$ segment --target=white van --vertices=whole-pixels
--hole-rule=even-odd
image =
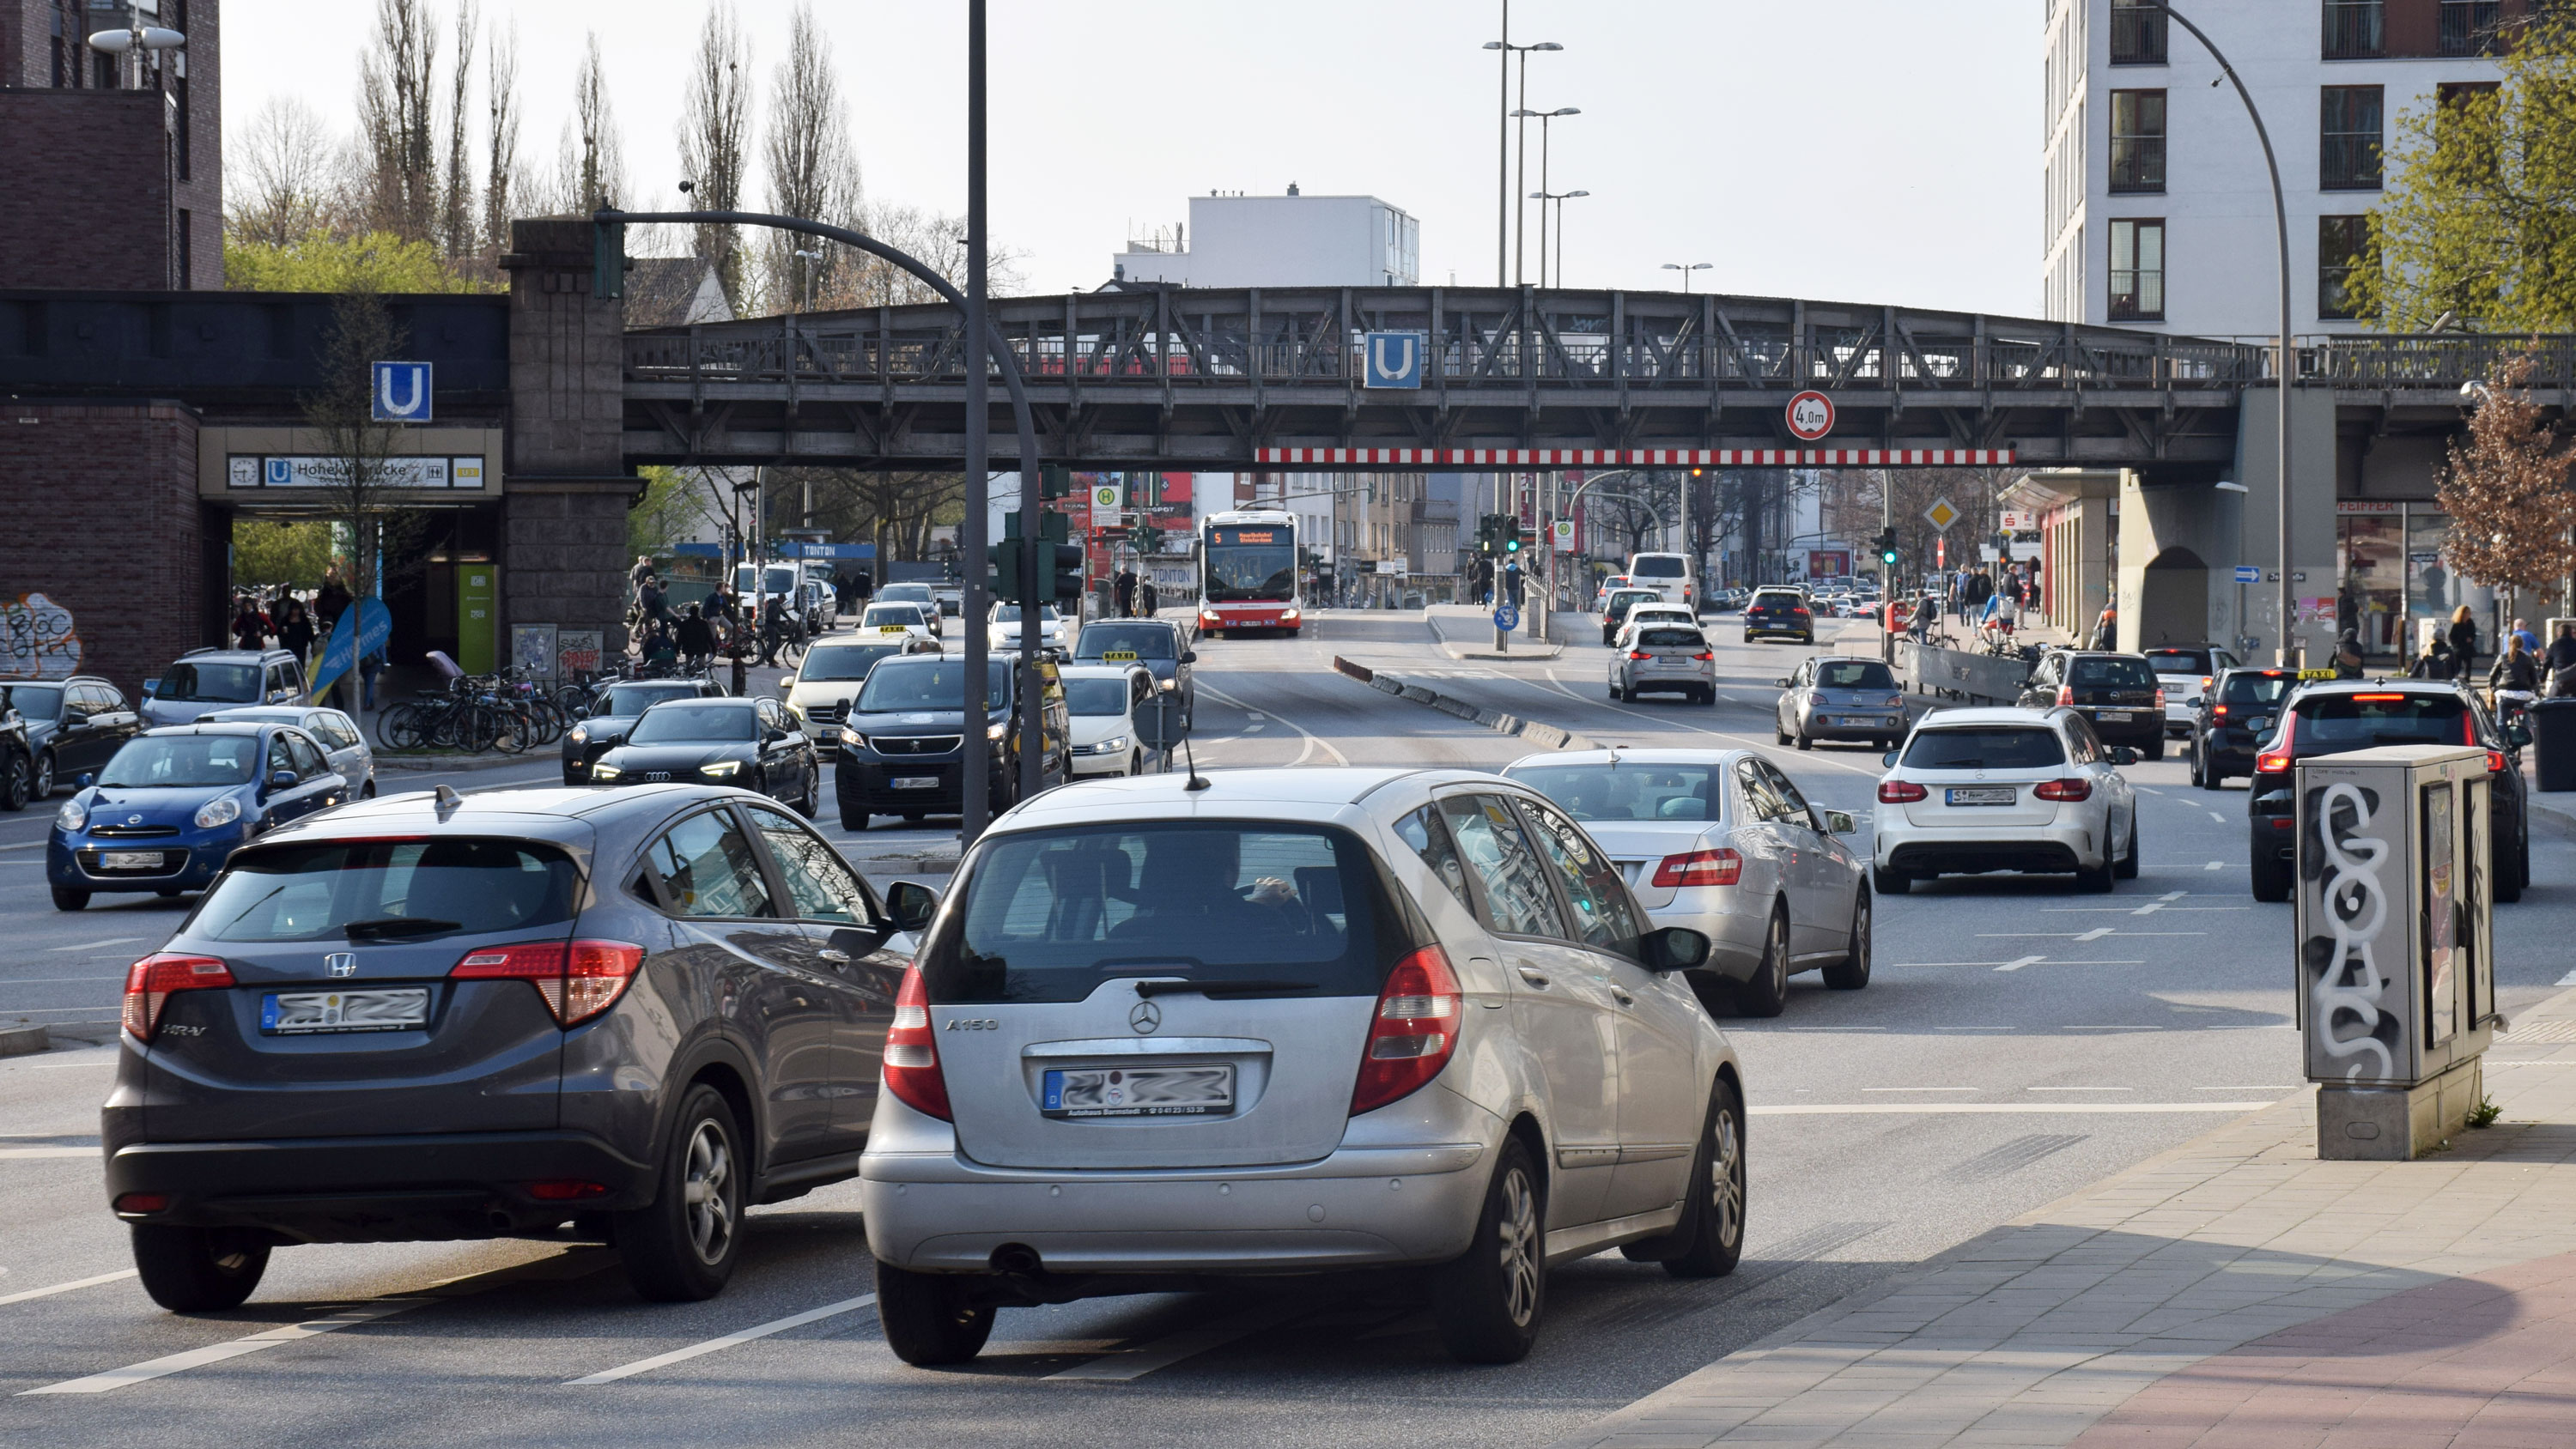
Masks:
[[[1630,588],[1654,588],[1664,601],[1695,609],[1698,601],[1689,557],[1681,553],[1639,553],[1631,556],[1627,571]]]

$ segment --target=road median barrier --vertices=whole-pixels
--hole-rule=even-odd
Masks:
[[[1552,749],[1597,749],[1603,747],[1595,741],[1548,724],[1481,707],[1336,655],[1333,662],[1336,671],[1385,693],[1425,705],[1466,721]]]

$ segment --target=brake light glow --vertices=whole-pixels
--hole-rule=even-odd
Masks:
[[[2061,684],[2058,689],[2055,704],[2060,707],[2070,707],[2075,703],[2071,684]]]
[[[450,979],[516,979],[530,982],[560,1026],[569,1027],[603,1013],[625,992],[647,953],[639,944],[601,940],[577,940],[570,942],[532,942],[482,948],[467,953],[449,973]]]
[[[1909,781],[1892,780],[1880,782],[1877,791],[1877,799],[1882,803],[1905,803],[1927,799],[1928,791],[1924,786]]]
[[[900,985],[883,1053],[883,1078],[886,1089],[915,1110],[942,1120],[953,1120],[928,1010],[926,987],[918,965],[909,967]]]
[[[2295,711],[2283,713],[2274,749],[2258,753],[2256,760],[2256,774],[2286,774],[2292,767],[2292,747],[2297,715]]]
[[[2155,690],[2154,701],[2154,708],[2161,710],[2167,706],[2167,696],[2165,690],[2160,686]]]
[[[2033,792],[2037,798],[2054,801],[2069,802],[2079,802],[2088,799],[2092,791],[2091,782],[2081,779],[2069,778],[2042,782],[2036,785]]]
[[[1643,650],[1631,650],[1627,657],[1631,660],[1648,660],[1654,656]]]
[[[1718,848],[1668,856],[1662,859],[1650,880],[1655,887],[1730,886],[1738,884],[1742,865],[1742,856],[1732,848]]]
[[[2404,700],[2405,696],[2401,693],[2356,693],[2350,697],[2359,702],[2388,702]]]
[[[2489,749],[2486,753],[2490,773],[2499,775],[2507,772],[2507,764],[2503,752]]]
[[[142,1041],[151,1041],[169,997],[180,991],[231,987],[236,984],[227,964],[221,959],[174,953],[154,953],[133,963],[128,972],[122,1004],[122,1029]]]
[[[1390,972],[1373,1015],[1353,1095],[1351,1111],[1355,1116],[1395,1102],[1435,1079],[1454,1053],[1462,996],[1458,982],[1443,950],[1435,945],[1422,948],[1399,961]]]
[[[2229,706],[2223,703],[2212,705],[2213,718],[2227,718],[2229,712]]]
[[[1704,662],[1713,661],[1713,651],[1704,651],[1691,656],[1694,660]]]

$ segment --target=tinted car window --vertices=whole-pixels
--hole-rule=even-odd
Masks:
[[[155,692],[157,698],[164,701],[249,703],[260,700],[262,672],[257,664],[197,663],[184,661],[172,665],[164,673]]]
[[[2460,745],[2472,743],[2465,700],[2454,694],[2402,694],[2356,693],[2314,696],[2300,701],[2294,707],[2298,720],[2292,742],[2294,753],[2303,754],[2392,745],[2421,744]]]
[[[1817,666],[1815,685],[1826,688],[1877,690],[1893,691],[1899,688],[1885,663],[1874,661],[1820,661]]]
[[[286,741],[292,754],[298,775],[306,779],[312,779],[326,773],[328,766],[321,753],[311,741],[299,736],[282,736]]]
[[[265,768],[271,774],[280,771],[301,775],[295,754],[289,742],[289,736],[280,733],[270,737]]]
[[[963,710],[967,674],[963,658],[923,656],[891,659],[871,670],[853,708],[860,712],[877,713],[910,710]],[[1008,704],[1008,663],[988,663],[988,707],[997,708]]]
[[[2225,678],[2219,692],[2220,701],[2229,705],[2278,703],[2298,682],[2292,674],[2232,673]]]
[[[1696,629],[1654,627],[1641,630],[1638,641],[1639,648],[1705,648],[1706,641]]]
[[[1283,824],[1210,821],[1126,824],[1007,835],[984,849],[966,882],[963,907],[949,913],[920,960],[925,983],[935,1003],[1082,1001],[1107,978],[1170,975],[1204,983],[1265,983],[1255,994],[1374,995],[1411,940],[1364,845],[1344,830]]]
[[[1751,758],[1740,761],[1736,768],[1738,787],[1744,797],[1746,810],[1758,820],[1779,820],[1787,817],[1787,806],[1774,790],[1770,779]]]
[[[629,743],[642,744],[677,742],[742,742],[757,739],[758,716],[755,708],[746,708],[737,702],[669,702],[648,709],[629,734]]]
[[[2212,670],[2210,651],[2189,649],[2149,649],[2143,653],[2153,672],[2164,674],[2209,674]]]
[[[803,919],[862,925],[873,923],[874,915],[863,887],[832,847],[779,811],[754,806],[748,811],[778,867],[796,914]]]
[[[1523,837],[1516,819],[1500,800],[1484,796],[1452,796],[1440,802],[1457,847],[1469,871],[1482,882],[1488,927],[1502,933],[1564,938],[1568,931],[1535,853]]]
[[[667,899],[678,914],[702,917],[761,917],[773,915],[768,889],[747,839],[729,815],[712,811],[682,821],[648,847],[647,856],[663,880]]]
[[[1070,713],[1079,716],[1114,716],[1124,713],[1131,698],[1125,681],[1116,679],[1078,678],[1065,681]]]
[[[1775,609],[1803,607],[1805,600],[1797,594],[1782,592],[1761,592],[1754,595],[1749,607],[1756,609]]]
[[[1401,819],[1395,827],[1396,833],[1422,860],[1463,905],[1473,908],[1463,864],[1436,806],[1426,806]]]
[[[2157,682],[2146,661],[2141,659],[2116,657],[2078,657],[2069,661],[2068,683],[2075,687],[2152,689]]]
[[[1639,929],[1615,864],[1586,840],[1579,829],[1555,812],[1522,802],[1541,852],[1555,870],[1574,913],[1574,939],[1596,948],[1632,956],[1637,953]]]
[[[0,687],[0,708],[16,708],[31,722],[49,721],[58,717],[64,698],[64,689],[57,685],[22,685]]]
[[[1772,793],[1779,801],[1788,819],[1795,823],[1814,825],[1816,818],[1799,790],[1787,776],[1766,762],[1761,762],[1758,766]]]
[[[256,847],[234,856],[203,902],[190,929],[214,940],[244,942],[311,940],[346,936],[354,923],[371,923],[361,937],[392,939],[459,932],[482,934],[563,924],[572,919],[579,875],[567,855],[551,846],[506,840],[449,838],[436,840],[337,842]]]
[[[917,626],[927,624],[921,606],[908,603],[871,605],[863,614],[861,622],[863,627],[875,627],[891,625]]]
[[[1920,728],[1908,743],[1902,762],[1905,767],[1923,769],[2037,769],[2066,763],[2065,749],[2055,731],[2037,726]]]
[[[1547,764],[1512,769],[1509,777],[1535,788],[1577,820],[1713,820],[1719,817],[1724,793],[1716,767],[1693,765]]]
[[[236,785],[249,781],[261,755],[258,738],[250,735],[138,737],[123,746],[102,773],[99,783],[104,786],[144,788]]]
[[[1681,578],[1685,576],[1684,562],[1680,557],[1644,555],[1637,558],[1632,569],[1631,578]]]
[[[851,682],[863,680],[876,660],[898,654],[905,647],[900,643],[848,644],[819,648],[809,651],[798,671],[798,678],[804,682]]]
[[[1174,631],[1166,626],[1142,624],[1095,623],[1085,628],[1079,637],[1074,658],[1097,659],[1110,651],[1132,651],[1142,660],[1171,660],[1177,658]]]
[[[699,694],[696,685],[685,683],[623,684],[611,687],[602,697],[602,702],[592,713],[603,716],[628,717],[639,715],[652,705],[668,700],[697,698]]]

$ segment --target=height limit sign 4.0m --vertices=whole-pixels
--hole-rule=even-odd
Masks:
[[[1811,442],[1820,440],[1831,433],[1835,420],[1835,410],[1832,400],[1822,392],[1810,390],[1797,393],[1786,403],[1785,418],[1788,429],[1798,440]]]

